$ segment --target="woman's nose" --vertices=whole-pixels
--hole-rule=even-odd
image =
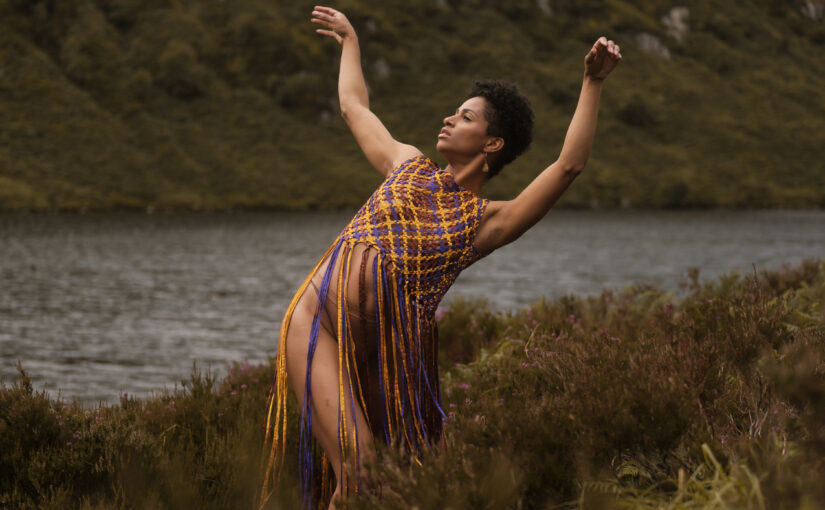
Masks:
[[[449,116],[444,118],[444,125],[452,126],[451,125],[453,117],[454,116]]]

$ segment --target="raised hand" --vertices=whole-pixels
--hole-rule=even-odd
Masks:
[[[344,39],[351,37],[355,37],[355,33],[354,29],[344,14],[332,8],[321,6],[315,6],[312,13],[313,17],[310,21],[327,28],[323,29],[316,29],[316,33],[335,38],[339,44],[343,44]]]
[[[622,58],[619,45],[610,40],[605,37],[600,37],[585,57],[585,76],[597,80],[604,80],[606,77],[615,67]]]

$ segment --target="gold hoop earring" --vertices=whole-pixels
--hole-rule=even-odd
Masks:
[[[483,152],[484,156],[484,164],[482,168],[482,172],[486,173],[489,172],[489,168],[487,160],[487,151]]]

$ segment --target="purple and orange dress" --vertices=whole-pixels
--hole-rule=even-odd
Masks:
[[[355,403],[360,405],[373,436],[391,444],[402,443],[413,454],[438,442],[445,414],[441,407],[437,357],[438,341],[435,312],[440,301],[462,270],[480,258],[473,244],[480,221],[489,201],[457,185],[451,173],[438,167],[431,159],[419,155],[402,163],[391,172],[329,248],[291,301],[283,322],[277,358],[276,381],[268,406],[267,440],[270,445],[264,494],[267,498],[269,475],[282,467],[286,428],[286,338],[291,316],[301,300],[311,298],[315,314],[310,332],[307,364],[310,368],[315,345],[322,328],[338,342],[339,374],[350,373],[351,385],[339,378],[339,445],[343,459],[347,451],[357,450],[357,426],[354,438],[341,424],[352,418]],[[312,373],[307,370],[299,436],[299,466],[305,505],[312,506],[316,466],[313,451],[311,395]],[[321,459],[323,472],[328,473],[325,457]]]

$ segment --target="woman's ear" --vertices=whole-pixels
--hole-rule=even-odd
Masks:
[[[499,137],[490,137],[486,143],[483,150],[488,153],[495,153],[499,151],[503,148],[504,144],[503,138]]]

